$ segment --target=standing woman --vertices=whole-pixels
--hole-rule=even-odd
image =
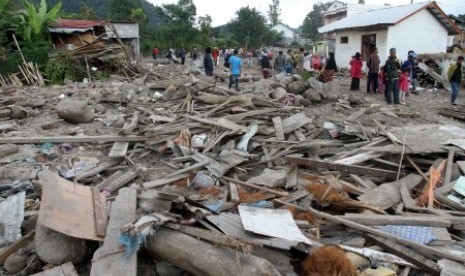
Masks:
[[[350,71],[352,80],[351,83],[350,89],[351,91],[360,90],[360,83],[363,61],[361,58],[361,55],[358,51],[352,58],[349,64],[350,64],[351,68]]]

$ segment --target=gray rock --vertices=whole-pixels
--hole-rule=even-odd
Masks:
[[[304,92],[307,88],[304,82],[302,81],[297,81],[290,83],[288,86],[288,91],[291,93],[296,94],[300,94]]]
[[[105,107],[101,104],[96,104],[94,108],[96,113],[104,113],[106,111]]]
[[[69,99],[65,99],[60,101],[56,107],[56,110],[59,117],[70,123],[78,124],[79,123],[89,123],[94,119],[95,115],[95,111],[93,107],[88,105],[86,101],[75,100]]]
[[[4,267],[6,271],[12,274],[18,273],[26,267],[27,262],[24,256],[20,255],[21,254],[14,253],[7,258],[4,263]]]
[[[41,260],[46,263],[50,263],[56,265],[60,265],[67,262],[73,262],[74,264],[78,264],[84,261],[90,253],[88,245],[85,240],[74,238],[37,224],[36,229],[36,233],[34,241],[36,245],[37,254],[40,259]]]
[[[296,80],[291,76],[285,76],[281,81],[282,84],[287,87],[290,84]]]
[[[138,86],[135,85],[131,83],[126,83],[121,86],[120,86],[119,90],[121,91],[122,95],[128,99],[131,99],[137,94],[138,90]]]
[[[299,102],[302,106],[307,107],[311,106],[312,102],[308,99],[307,98],[303,98],[299,100]]]
[[[276,87],[278,88],[275,88],[275,90],[273,94],[273,98],[278,99],[282,98],[282,97],[286,96],[287,92],[286,89],[280,87]]]
[[[333,101],[337,100],[339,95],[340,90],[340,86],[339,82],[335,81],[331,81],[333,82],[325,83],[323,85],[323,91],[325,95],[327,95],[328,100]]]
[[[303,94],[304,97],[309,100],[313,103],[317,103],[321,102],[322,98],[320,94],[316,90],[312,89],[307,89]]]
[[[132,84],[134,84],[136,86],[144,86],[145,84],[145,82],[146,78],[144,77],[140,78],[137,78],[133,80]]]
[[[292,78],[296,81],[301,81],[302,80],[302,76],[297,74],[293,74],[295,75],[292,75]]]

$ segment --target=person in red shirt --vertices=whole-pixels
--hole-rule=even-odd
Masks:
[[[350,71],[352,80],[351,83],[350,89],[351,91],[360,90],[360,83],[361,75],[362,71],[363,61],[361,58],[361,55],[358,51],[352,58],[349,64],[350,64],[351,68]]]
[[[218,60],[220,53],[217,47],[215,47],[212,53],[213,63],[216,68],[218,65]]]
[[[156,45],[153,49],[152,54],[153,54],[153,58],[156,59],[157,59],[160,51],[158,47]]]
[[[406,95],[409,91],[409,79],[410,69],[408,68],[404,68],[402,71],[402,73],[399,78],[399,82],[400,100],[400,104],[406,105],[405,99]]]

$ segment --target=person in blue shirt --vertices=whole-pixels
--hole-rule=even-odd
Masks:
[[[204,64],[205,74],[208,76],[213,76],[213,70],[214,70],[213,66],[213,62],[211,54],[212,54],[212,49],[209,47],[207,47],[205,51],[205,54],[203,62]]]
[[[183,46],[180,52],[181,62],[182,65],[186,64],[185,63],[187,52],[186,50]]]
[[[238,50],[234,49],[232,56],[229,59],[230,68],[230,72],[229,89],[231,89],[234,83],[236,91],[239,91],[238,83],[238,79],[241,73],[242,60],[238,57]]]

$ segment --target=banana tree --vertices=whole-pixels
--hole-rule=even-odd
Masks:
[[[37,8],[31,1],[25,1],[24,4],[25,9],[19,13],[19,17],[20,21],[19,24],[19,28],[22,34],[25,41],[33,42],[34,41],[40,39],[43,31],[49,23],[55,22],[60,16],[61,2],[58,3],[52,8],[48,11],[47,6],[46,0],[42,0]]]

